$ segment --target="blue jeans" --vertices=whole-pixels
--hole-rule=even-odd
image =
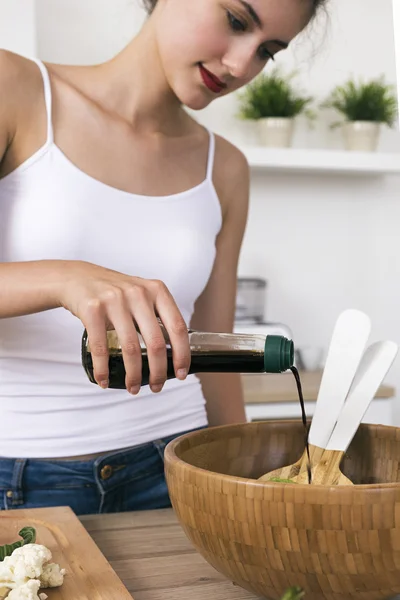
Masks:
[[[167,508],[171,506],[164,474],[164,451],[167,444],[184,432],[117,452],[109,452],[90,460],[76,460],[0,459],[0,510],[11,509],[68,506],[78,515]]]

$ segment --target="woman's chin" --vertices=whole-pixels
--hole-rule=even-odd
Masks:
[[[195,111],[205,109],[214,99],[211,94],[206,91],[199,90],[194,93],[188,93],[188,92],[180,94],[179,96],[181,103],[190,109]]]

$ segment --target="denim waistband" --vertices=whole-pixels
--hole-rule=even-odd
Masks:
[[[0,493],[5,494],[8,508],[17,508],[25,503],[24,491],[43,488],[49,489],[60,487],[69,489],[87,487],[96,487],[101,497],[124,483],[134,481],[151,473],[155,460],[164,459],[164,451],[167,444],[174,439],[189,432],[185,431],[150,442],[129,448],[108,452],[89,460],[47,460],[19,458],[0,458]]]

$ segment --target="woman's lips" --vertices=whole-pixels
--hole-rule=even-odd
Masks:
[[[228,86],[220,80],[213,74],[203,67],[203,65],[199,64],[200,73],[204,83],[208,89],[215,93],[219,93]]]

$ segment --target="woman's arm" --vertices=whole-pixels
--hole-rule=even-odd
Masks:
[[[63,307],[81,320],[88,333],[94,365],[94,374],[97,382],[104,388],[108,388],[108,352],[106,332],[110,324],[115,328],[121,345],[126,372],[126,388],[134,395],[140,390],[142,362],[140,344],[134,322],[138,324],[148,350],[150,370],[150,387],[155,392],[159,392],[165,382],[167,374],[166,345],[155,314],[160,316],[169,334],[174,352],[174,364],[176,376],[185,380],[190,362],[189,342],[185,322],[170,292],[162,282],[134,277],[82,261],[43,261],[0,264],[0,318],[12,317],[39,312],[53,308]]]
[[[186,325],[171,294],[162,282],[133,277],[81,261],[41,260],[42,261],[0,263],[0,318],[11,318],[61,307],[65,308],[82,321],[82,325],[87,329],[92,351],[96,381],[103,387],[108,387],[108,367],[107,328],[111,323],[116,330],[121,343],[126,372],[126,388],[135,394],[139,391],[141,382],[141,350],[134,322],[139,325],[148,349],[151,374],[150,385],[153,391],[160,391],[167,377],[167,360],[165,343],[156,315],[161,317],[169,333],[174,351],[174,366],[177,377],[184,380],[190,363],[190,355]],[[43,83],[40,75],[30,61],[9,52],[0,50],[0,177],[10,172],[23,159],[29,139],[29,126],[37,116],[32,106],[43,104]]]
[[[206,288],[196,303],[191,325],[194,329],[218,332],[231,332],[233,328],[236,302],[237,269],[240,250],[247,220],[249,196],[249,169],[246,159],[240,151],[221,139],[218,149],[219,157],[215,167],[215,181],[221,204],[223,215],[223,224],[216,243],[217,252],[213,269]],[[200,379],[206,400],[208,419],[211,426],[224,424],[246,422],[240,374],[200,374]]]

